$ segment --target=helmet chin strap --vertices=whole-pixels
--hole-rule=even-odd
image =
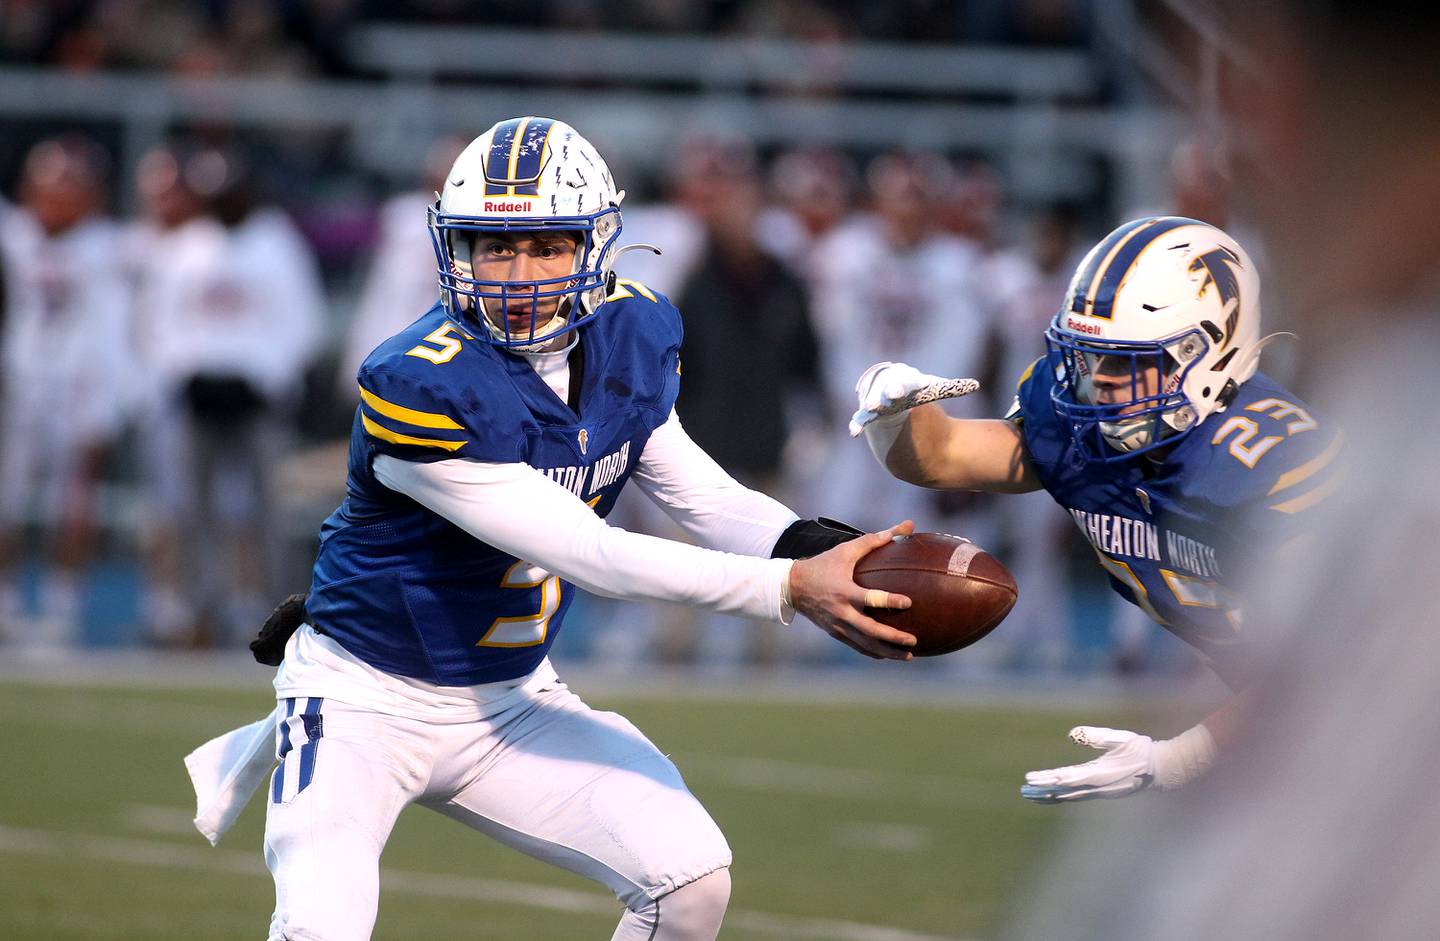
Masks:
[[[1101,422],[1099,425],[1102,436],[1110,446],[1123,453],[1135,451],[1148,445],[1151,441],[1155,422],[1153,416],[1143,418],[1129,419],[1113,422]]]
[[[1164,440],[1190,428],[1195,424],[1196,413],[1192,405],[1186,404],[1175,409],[1156,415],[1098,423],[1102,436],[1112,447],[1125,454],[1146,447],[1155,440],[1155,432],[1159,430],[1159,439]]]
[[[558,338],[546,335],[563,328],[568,321],[568,313],[573,304],[573,299],[566,298],[549,320],[542,324],[536,324],[530,332],[532,336],[540,335],[546,338],[536,342],[506,347],[510,351],[521,353],[535,353],[546,352],[548,347]],[[492,334],[498,338],[504,334],[485,316],[485,324]]]

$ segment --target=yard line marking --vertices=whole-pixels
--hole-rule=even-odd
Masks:
[[[0,852],[89,859],[124,864],[213,871],[267,878],[259,853],[184,845],[174,842],[12,827],[0,825]],[[402,892],[426,897],[490,902],[575,913],[618,914],[619,903],[599,893],[489,878],[423,873],[382,868],[382,892]],[[970,939],[932,935],[851,921],[776,914],[739,909],[727,912],[726,923],[749,931],[781,937],[822,941],[975,941]]]
[[[191,811],[179,807],[131,804],[124,807],[121,817],[121,826],[150,833],[187,837],[196,832]]]
[[[924,851],[930,848],[934,842],[934,833],[930,828],[916,825],[876,822],[851,822],[836,828],[835,833],[836,842],[846,846],[911,853]]]

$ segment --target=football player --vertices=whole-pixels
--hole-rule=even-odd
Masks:
[[[680,382],[681,317],[664,296],[611,273],[620,249],[622,199],[600,154],[571,127],[552,118],[522,117],[499,122],[460,153],[429,216],[443,300],[373,352],[361,366],[345,503],[324,523],[304,625],[289,638],[275,681],[279,705],[273,719],[218,739],[187,759],[203,805],[196,824],[215,840],[238,808],[227,801],[273,759],[254,743],[272,736],[279,761],[270,785],[264,853],[278,892],[269,938],[365,939],[376,921],[379,854],[402,807],[424,805],[534,857],[592,878],[612,890],[625,905],[614,940],[713,939],[728,902],[730,849],[671,761],[622,716],[593,710],[560,681],[547,657],[578,587],[613,597],[656,599],[782,622],[801,612],[841,641],[875,658],[909,659],[914,638],[870,619],[864,606],[908,608],[909,598],[861,589],[852,580],[853,562],[910,525],[868,535],[836,532],[738,484],[689,440],[673,413]],[[632,480],[708,549],[629,533],[604,522],[623,486]]]
[[[1299,519],[1334,488],[1341,433],[1320,423],[1298,399],[1257,369],[1261,347],[1259,278],[1245,250],[1225,233],[1206,223],[1179,217],[1150,217],[1125,223],[1100,242],[1083,258],[1045,335],[1048,353],[1023,373],[1014,405],[1004,420],[953,420],[932,402],[944,381],[902,363],[876,363],[861,376],[851,434],[864,434],[876,458],[898,478],[925,487],[1020,492],[1045,488],[1086,534],[1116,591],[1195,648],[1232,687],[1242,687],[1247,653],[1238,589],[1250,559],[1292,534]],[[1040,803],[1124,796],[1149,788],[1174,789],[1211,766],[1241,708],[1233,701],[1178,737],[1159,741],[1128,731],[1079,726],[1070,733],[1074,741],[1103,751],[1086,764],[1029,773],[1021,794]]]
[[[133,371],[131,309],[118,263],[120,236],[115,223],[103,214],[108,197],[109,159],[100,147],[83,135],[69,134],[37,143],[25,157],[19,189],[20,205],[0,218],[0,264],[5,270],[4,324],[0,336],[0,518],[0,630],[36,652],[59,649],[80,639],[83,584],[98,537],[97,483],[125,423]],[[41,585],[39,617],[28,616],[15,583],[25,526],[35,521],[44,527],[47,568]]]

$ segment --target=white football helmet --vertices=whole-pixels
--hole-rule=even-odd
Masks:
[[[1226,408],[1240,386],[1256,372],[1261,345],[1259,277],[1247,253],[1223,231],[1206,223],[1182,217],[1149,217],[1125,223],[1107,236],[1085,256],[1046,335],[1050,362],[1058,380],[1052,398],[1084,457],[1104,461],[1121,460],[1170,444],[1212,413]]]
[[[455,161],[442,192],[428,214],[444,308],[466,331],[495,345],[524,353],[546,348],[549,341],[597,317],[611,286],[611,271],[622,226],[619,205],[625,193],[617,192],[606,164],[594,147],[570,126],[555,119],[531,116],[502,120],[470,143]],[[548,230],[568,232],[579,239],[574,270],[563,277],[532,281],[488,281],[475,279],[471,252],[480,232],[524,234]],[[522,303],[532,311],[529,330],[513,331],[505,312],[512,303]],[[537,313],[549,299],[559,299],[553,316],[537,324]]]

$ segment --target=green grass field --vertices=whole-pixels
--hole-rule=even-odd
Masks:
[[[1017,796],[1023,771],[1078,759],[1062,735],[1076,720],[1124,722],[1113,710],[891,705],[863,702],[786,702],[739,692],[630,699],[593,695],[574,683],[593,705],[624,712],[673,758],[727,835],[734,850],[734,893],[722,938],[738,941],[785,938],[891,941],[993,938],[1012,906],[1023,905],[1024,875],[1057,831],[1063,810],[1029,805]],[[0,682],[0,735],[5,763],[0,779],[0,939],[248,939],[261,938],[274,900],[260,855],[264,800],[257,798],[217,849],[190,827],[194,800],[180,759],[203,740],[263,715],[272,706],[263,676],[252,691]],[[435,814],[413,807],[402,815],[384,857],[377,939],[608,939],[619,904],[591,883],[506,850]]]

